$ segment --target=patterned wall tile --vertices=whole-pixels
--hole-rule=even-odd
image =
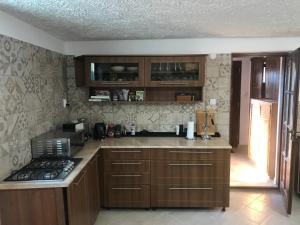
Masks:
[[[64,69],[64,56],[60,54],[5,36],[0,35],[0,135],[0,180],[6,176],[12,171],[18,169],[29,161],[31,157],[30,143],[30,139],[40,134],[56,127],[64,121],[68,121],[68,110],[62,108],[62,99],[67,97],[67,89],[66,80],[63,73]]]

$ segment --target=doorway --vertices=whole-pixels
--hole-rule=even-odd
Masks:
[[[230,183],[231,187],[253,187],[274,188],[278,188],[278,172],[279,164],[277,155],[279,150],[278,141],[280,138],[279,132],[280,106],[280,95],[279,90],[281,79],[283,75],[284,55],[276,54],[233,54],[232,70],[230,128],[230,143],[233,147],[233,151],[231,155],[231,178]]]

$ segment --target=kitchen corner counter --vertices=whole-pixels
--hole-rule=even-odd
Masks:
[[[228,141],[222,138],[213,138],[212,140],[204,141],[199,138],[195,140],[188,140],[182,137],[124,137],[120,138],[108,138],[102,141],[100,145],[102,149],[115,148],[164,148],[168,149],[173,148],[185,149],[183,148],[202,149],[232,149],[231,145],[229,145]]]
[[[102,141],[97,141],[90,139],[79,153],[75,155],[75,158],[82,158],[82,160],[69,175],[64,181],[32,181],[20,182],[16,181],[6,182],[0,182],[0,190],[26,189],[43,188],[61,188],[68,187],[73,181],[80,172],[84,169],[87,164],[97,153],[101,149],[124,148],[137,148],[168,149],[172,148],[183,149],[230,149],[232,148],[225,139],[221,138],[213,138],[212,140],[204,141],[199,138],[195,140],[188,140],[182,137],[124,137],[120,138],[107,138]]]
[[[75,158],[83,158],[80,162],[75,168],[68,176],[65,180],[61,181],[33,181],[17,182],[19,181],[1,182],[0,184],[0,190],[4,190],[23,189],[46,188],[57,188],[68,187],[76,177],[83,169],[87,164],[94,156],[98,151],[100,148],[101,141],[89,140],[85,145],[82,150],[75,155]]]

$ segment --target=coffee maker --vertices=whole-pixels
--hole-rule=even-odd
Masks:
[[[99,140],[105,139],[106,135],[106,124],[104,123],[95,123],[93,135],[94,139],[98,139]]]

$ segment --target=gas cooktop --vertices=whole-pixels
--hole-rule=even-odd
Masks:
[[[64,180],[76,166],[82,159],[78,158],[66,158],[52,157],[48,158],[43,157],[37,158],[32,160],[29,164],[17,171],[12,173],[13,174],[4,180],[7,181],[30,181],[39,180],[47,181],[60,180]]]

